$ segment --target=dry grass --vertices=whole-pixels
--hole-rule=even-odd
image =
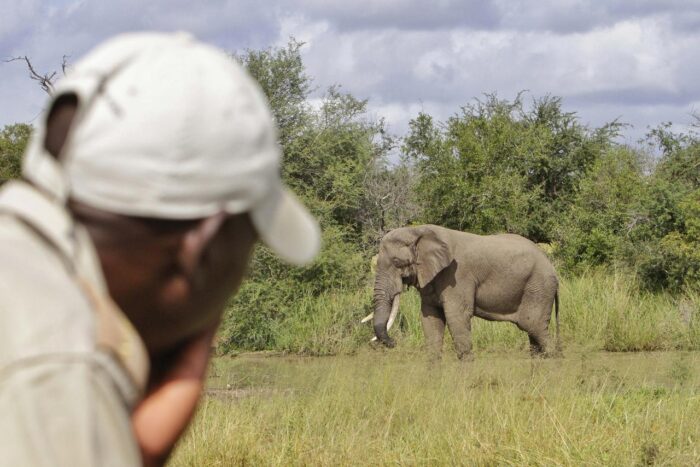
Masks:
[[[421,351],[423,340],[419,314],[419,299],[414,291],[403,295],[400,319],[392,332],[398,344],[393,351],[370,347],[371,326],[358,323],[371,309],[370,289],[312,297],[300,304],[298,312],[276,328],[274,351],[335,357],[246,357],[218,359],[213,366],[209,394],[204,400],[196,419],[174,454],[171,466],[300,465],[487,465],[700,465],[700,379],[700,355],[691,351],[700,349],[700,295],[689,293],[684,297],[643,293],[630,275],[613,271],[593,270],[576,277],[561,279],[561,324],[565,358],[549,360],[531,360],[527,353],[527,337],[512,324],[473,320],[474,361],[466,364],[455,361],[447,338],[445,360],[437,367],[428,365]]]
[[[478,354],[476,360],[466,365],[447,357],[439,367],[429,366],[420,353],[376,351],[363,351],[354,357],[312,358],[254,358],[220,359],[215,364],[210,384],[218,390],[204,400],[196,419],[175,453],[170,465],[236,466],[241,465],[691,465],[700,464],[700,398],[698,374],[700,360],[695,353],[668,352],[611,354],[584,352],[553,360],[530,360],[524,352]]]

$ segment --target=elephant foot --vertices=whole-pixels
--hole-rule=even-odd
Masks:
[[[548,343],[548,339],[546,334],[534,333],[528,333],[528,336],[530,344],[530,353],[533,358],[547,358],[549,352]]]
[[[457,357],[459,361],[467,363],[475,361],[474,360],[474,355],[471,351],[469,352],[465,352],[459,353],[458,352]]]

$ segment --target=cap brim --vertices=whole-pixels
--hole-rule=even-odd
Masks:
[[[282,186],[277,186],[270,191],[267,196],[255,205],[250,212],[251,219],[262,241],[269,247],[282,259],[295,265],[305,265],[312,261],[320,249],[321,241],[321,235],[320,228],[316,220],[291,192]]]

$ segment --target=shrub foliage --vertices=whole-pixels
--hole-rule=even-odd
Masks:
[[[697,297],[700,286],[700,138],[695,131],[676,132],[668,121],[651,128],[641,143],[630,147],[617,141],[624,124],[615,120],[594,129],[582,124],[575,112],[565,110],[562,99],[555,96],[532,97],[522,92],[511,101],[490,93],[465,104],[444,122],[422,111],[410,121],[408,133],[400,137],[389,134],[383,120],[368,112],[367,101],[349,94],[336,84],[320,93],[306,72],[301,55],[303,44],[292,39],[285,47],[246,51],[233,56],[257,79],[269,100],[279,131],[279,141],[283,156],[282,178],[321,221],[324,242],[319,259],[307,268],[294,268],[281,263],[262,245],[256,250],[248,279],[228,306],[219,343],[223,351],[272,348],[325,353],[344,335],[356,343],[368,337],[354,330],[349,322],[369,311],[370,260],[382,235],[396,227],[414,223],[432,223],[482,234],[512,232],[548,244],[562,273],[576,278],[594,267],[626,271],[635,290]],[[0,182],[19,176],[20,156],[26,145],[32,126],[19,123],[0,130]],[[606,327],[615,343],[629,331],[618,323]],[[337,309],[320,316],[330,303],[357,314],[351,319],[342,317]]]

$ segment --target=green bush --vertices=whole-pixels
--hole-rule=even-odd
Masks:
[[[253,258],[248,279],[230,302],[224,316],[219,343],[220,350],[226,353],[237,349],[252,350],[293,347],[288,341],[282,342],[284,322],[298,327],[307,320],[315,320],[324,303],[330,303],[332,294],[356,293],[365,283],[371,254],[362,249],[366,238],[365,191],[368,168],[381,163],[385,159],[390,148],[385,138],[383,122],[367,115],[367,103],[332,87],[325,94],[319,107],[312,107],[308,101],[312,87],[301,60],[301,43],[291,40],[286,47],[246,52],[236,57],[258,81],[267,96],[279,128],[280,142],[283,153],[282,178],[320,221],[323,231],[323,248],[315,263],[303,268],[290,267],[278,259],[265,247],[258,247]],[[307,347],[297,346],[299,350],[307,351]]]
[[[236,350],[259,350],[279,348],[277,340],[282,323],[292,320],[314,319],[318,309],[323,307],[322,302],[315,305],[311,303],[330,290],[341,294],[346,291],[357,292],[366,282],[369,263],[354,244],[346,240],[346,234],[338,227],[327,227],[323,233],[323,246],[317,261],[305,268],[296,268],[285,264],[263,245],[256,250],[251,266],[251,272],[236,296],[232,298],[225,312],[219,343],[219,350],[224,353]]]
[[[565,112],[560,98],[545,95],[526,106],[520,94],[511,102],[492,95],[468,103],[444,123],[423,112],[411,120],[396,161],[388,161],[396,139],[387,133],[383,121],[367,114],[367,101],[340,91],[338,85],[327,89],[319,105],[309,105],[312,84],[301,59],[301,43],[292,40],[286,47],[247,52],[237,57],[260,83],[269,100],[278,125],[283,156],[282,178],[322,222],[324,245],[319,260],[305,269],[286,266],[262,246],[255,253],[249,277],[226,310],[220,342],[221,351],[270,349],[315,354],[350,353],[371,336],[370,326],[358,328],[355,323],[370,310],[369,258],[375,254],[378,240],[389,229],[411,223],[430,223],[481,234],[511,232],[554,245],[553,256],[566,280],[562,282],[562,332],[578,345],[611,350],[696,348],[695,334],[679,325],[672,298],[700,287],[700,170],[700,141],[695,134],[675,134],[667,123],[650,131],[646,142],[661,155],[656,164],[643,149],[621,145],[614,141],[623,125],[616,121],[592,129],[582,125],[574,112]],[[511,324],[477,322],[474,327],[474,349],[527,349],[527,338]],[[415,293],[404,294],[400,318],[392,332],[400,346],[415,348],[422,345],[419,300]]]
[[[654,240],[648,241],[645,246],[644,253],[639,261],[639,274],[647,288],[654,289],[668,289],[677,293],[687,287],[698,287],[700,283],[700,189],[688,193],[675,204],[675,229],[667,233],[658,241]]]
[[[639,202],[645,193],[646,185],[643,160],[639,153],[625,148],[614,148],[602,153],[589,172],[581,182],[578,192],[574,198],[572,204],[562,219],[557,231],[558,243],[557,257],[567,269],[576,271],[592,265],[611,264],[625,260],[629,240],[628,236],[640,209]]]
[[[520,95],[512,102],[500,100],[494,95],[487,95],[483,101],[478,100],[461,108],[461,112],[442,124],[434,122],[429,115],[422,113],[410,122],[409,134],[404,138],[403,151],[418,169],[417,195],[423,207],[423,221],[455,229],[484,234],[504,232],[519,233],[539,243],[554,240],[556,222],[566,211],[581,182],[604,152],[611,147],[620,125],[614,122],[592,130],[581,125],[575,114],[563,112],[561,99],[548,96],[535,100],[529,108],[524,104]]]
[[[382,119],[368,113],[367,101],[341,91],[340,85],[328,88],[316,106],[309,101],[315,88],[301,58],[302,43],[292,40],[285,46],[234,55],[261,85],[278,126],[283,159],[281,177],[321,222],[324,246],[318,260],[304,269],[287,266],[261,245],[254,254],[249,276],[226,309],[219,341],[221,352],[270,349],[317,354],[352,352],[372,335],[370,326],[358,327],[355,322],[371,310],[369,264],[381,236],[391,229],[411,223],[434,223],[450,228],[484,234],[511,232],[552,245],[551,253],[562,274],[562,329],[570,342],[610,350],[697,348],[697,332],[679,324],[673,300],[686,294],[696,298],[700,285],[700,137],[696,132],[676,133],[669,121],[650,130],[646,139],[651,152],[615,142],[623,125],[615,120],[595,129],[582,125],[575,112],[565,111],[561,98],[546,95],[526,104],[521,93],[512,102],[488,94],[461,107],[452,117],[441,123],[422,111],[409,122],[409,132],[401,139],[389,134]],[[13,124],[0,130],[0,183],[20,176],[20,161],[33,128],[26,124]],[[527,348],[527,338],[511,325],[477,321],[474,326],[474,349]],[[400,346],[415,348],[422,345],[419,298],[413,292],[403,295],[402,311],[393,332]]]
[[[29,139],[32,129],[31,125],[19,123],[11,125],[6,125],[0,132],[0,183],[20,176],[21,162],[21,158]]]

